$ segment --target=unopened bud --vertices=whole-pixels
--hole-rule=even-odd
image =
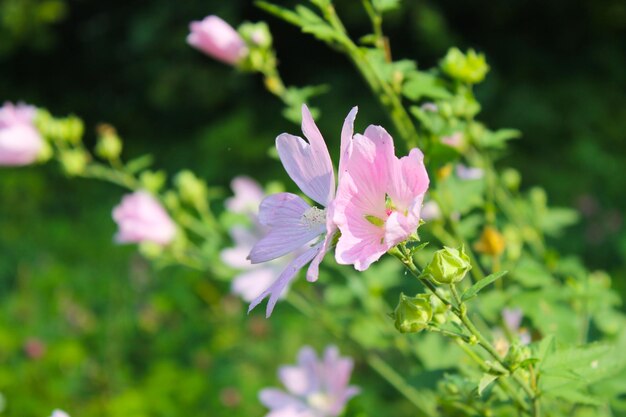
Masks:
[[[208,195],[207,197],[208,191],[206,185],[202,180],[195,176],[191,171],[185,170],[177,174],[174,181],[178,188],[181,200],[197,207],[206,207]]]
[[[419,332],[425,329],[431,321],[433,314],[431,305],[428,296],[424,294],[417,295],[416,297],[411,297],[401,294],[398,304],[393,314],[395,321],[395,327],[402,333],[410,333]]]
[[[445,247],[434,254],[432,260],[423,271],[422,275],[437,284],[452,284],[460,282],[471,268],[469,256],[465,253],[463,245],[460,249]]]
[[[79,175],[83,173],[87,164],[89,161],[89,155],[81,149],[72,149],[63,151],[60,157],[60,161],[63,168],[68,175],[73,176]]]
[[[451,48],[442,61],[440,65],[443,71],[451,77],[460,81],[470,84],[474,84],[482,81],[485,77],[489,69],[484,54],[479,54],[471,49],[465,54],[457,48]]]
[[[122,142],[113,126],[106,124],[102,124],[97,127],[97,131],[99,136],[95,151],[98,156],[106,160],[117,160],[121,154],[123,145]]]

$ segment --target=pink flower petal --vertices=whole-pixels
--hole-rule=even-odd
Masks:
[[[245,214],[249,213],[256,214],[259,206],[264,197],[264,192],[260,185],[254,180],[245,176],[238,176],[231,181],[231,188],[234,192],[234,196],[225,200],[225,205],[228,210],[235,213],[241,213]]]
[[[354,135],[354,122],[358,111],[358,107],[354,106],[351,110],[345,120],[342,128],[341,135],[340,155],[338,173],[338,178],[341,182],[341,178],[345,169],[345,165],[352,151],[352,139]]]
[[[266,317],[270,316],[277,301],[288,284],[293,280],[300,269],[314,258],[319,251],[322,243],[320,242],[297,257],[288,265],[275,282],[251,303],[249,307],[248,312],[255,308],[262,300],[268,296],[270,297],[267,304],[266,313]]]
[[[285,169],[291,178],[308,197],[325,207],[330,203],[334,195],[334,173],[331,160],[325,142],[313,120],[307,106],[302,105],[302,130],[309,143],[299,137],[284,133],[278,136],[276,140],[276,145],[278,153]]]
[[[264,225],[270,227],[269,231],[262,239],[257,242],[250,253],[249,258],[253,264],[264,262],[277,258],[295,250],[322,234],[325,229],[325,224],[315,224],[307,221],[302,217],[312,209],[304,200],[295,194],[287,193],[280,193],[266,197],[261,204],[259,212],[259,222]]]
[[[240,296],[245,302],[250,302],[256,298],[267,288],[272,285],[276,277],[274,268],[258,267],[240,274],[234,277],[231,287],[231,292]]]
[[[388,189],[387,193],[396,207],[402,211],[408,209],[413,203],[417,195],[422,195],[427,191],[429,184],[429,178],[423,160],[423,154],[419,149],[415,148],[410,151],[409,155],[395,160],[390,166]]]
[[[262,404],[271,409],[279,409],[283,408],[292,407],[302,408],[303,406],[301,402],[297,399],[281,390],[274,388],[267,388],[260,391],[259,395],[259,399]]]

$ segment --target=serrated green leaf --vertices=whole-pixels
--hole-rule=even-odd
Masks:
[[[413,71],[408,77],[402,88],[402,94],[410,100],[417,101],[424,97],[428,97],[432,99],[444,99],[452,97],[450,93],[439,79],[433,75],[423,72]]]
[[[487,373],[484,373],[479,382],[478,387],[478,392],[479,396],[481,396],[483,391],[493,382],[500,376],[491,374]]]
[[[502,271],[491,274],[477,282],[465,291],[462,296],[462,301],[466,301],[476,296],[483,288],[492,283],[503,276],[509,272],[507,271]]]

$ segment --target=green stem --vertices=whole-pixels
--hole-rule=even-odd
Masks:
[[[410,401],[425,415],[431,416],[436,414],[430,410],[426,410],[424,406],[428,401],[426,399],[423,394],[406,382],[406,380],[376,354],[370,354],[367,358],[367,364],[378,373]]]
[[[427,279],[422,276],[420,271],[415,264],[410,256],[411,255],[403,254],[397,247],[391,249],[388,253],[400,260],[403,264],[411,273],[415,277],[427,288],[441,301],[447,306],[453,309],[456,309],[451,302],[439,294],[436,287]]]
[[[456,314],[471,334],[476,337],[479,345],[502,366],[507,370],[515,381],[525,392],[529,399],[534,400],[536,396],[535,393],[521,377],[513,371],[501,357],[493,346],[476,327],[469,318],[465,306],[454,285],[450,285],[450,290],[461,314]]]
[[[529,408],[527,404],[524,400],[510,383],[509,381],[503,378],[499,378],[495,381],[513,400],[520,409],[528,412]],[[457,340],[457,345],[475,362],[476,362],[483,371],[484,372],[488,372],[490,369],[489,365],[484,361],[484,359],[474,352],[467,344],[463,343],[459,340]]]
[[[389,84],[380,77],[367,58],[363,49],[358,47],[348,35],[344,26],[337,15],[333,6],[331,5],[323,9],[325,18],[338,33],[337,39],[346,54],[351,60],[374,92],[382,106],[386,108],[394,125],[402,137],[406,140],[409,147],[419,146],[421,141],[414,124],[405,109],[400,98]]]
[[[124,172],[119,171],[97,163],[92,163],[87,165],[84,172],[79,175],[84,178],[88,178],[104,180],[130,190],[136,190],[141,187],[140,183],[132,176]]]
[[[466,343],[470,343],[471,340],[469,336],[459,333],[433,326],[428,326],[426,330],[429,331],[438,333],[443,335],[449,337],[462,340]]]

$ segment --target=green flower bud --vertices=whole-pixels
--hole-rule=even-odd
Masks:
[[[180,195],[182,201],[193,205],[197,207],[207,207],[208,192],[206,184],[192,173],[191,171],[185,170],[177,174],[174,180],[175,183],[178,188]]]
[[[83,173],[89,161],[89,155],[84,151],[80,149],[72,149],[63,151],[60,156],[60,162],[63,168],[68,175],[73,176],[79,175]]]
[[[395,321],[395,327],[402,333],[409,333],[418,332],[426,328],[432,319],[433,313],[428,295],[422,294],[412,297],[407,296],[401,292],[398,304],[393,314]]]
[[[75,116],[70,116],[62,120],[63,126],[63,138],[68,142],[72,144],[78,144],[81,142],[84,132],[84,124],[82,120]]]
[[[451,77],[460,81],[470,84],[475,84],[481,82],[485,77],[489,69],[489,67],[486,62],[484,54],[477,54],[474,50],[470,49],[467,54],[463,54],[458,48],[451,48],[442,61],[440,65],[442,70]]]
[[[97,144],[94,152],[100,157],[106,160],[110,161],[118,159],[122,151],[123,144],[116,131],[113,127],[107,124],[100,124],[97,129],[99,135]]]
[[[166,179],[166,175],[164,171],[143,171],[140,176],[140,180],[142,187],[149,191],[153,193],[157,193],[162,188],[165,183]]]
[[[502,172],[501,177],[502,181],[508,189],[514,191],[518,191],[521,181],[521,177],[520,172],[512,168],[507,168]]]
[[[264,22],[253,23],[247,22],[239,26],[238,31],[241,36],[249,47],[256,47],[265,49],[270,47],[272,44],[272,37],[268,25]]]
[[[436,284],[451,284],[460,282],[471,268],[470,260],[464,250],[463,246],[459,249],[445,247],[434,254],[431,262],[427,265],[422,274]]]
[[[37,156],[37,162],[41,163],[46,162],[50,159],[51,159],[54,153],[53,149],[50,144],[46,141],[44,139],[42,147],[38,155]]]

